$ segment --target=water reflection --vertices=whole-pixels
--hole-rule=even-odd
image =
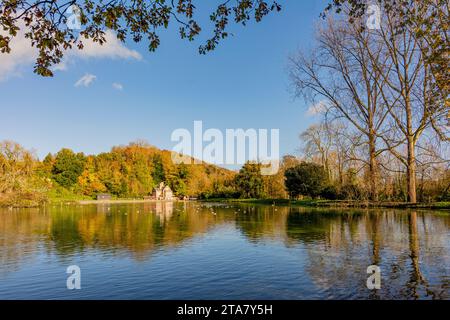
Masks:
[[[172,253],[174,249],[190,245],[194,247],[204,245],[199,239],[224,227],[232,227],[234,239],[244,238],[247,244],[263,248],[268,260],[283,247],[288,253],[287,259],[298,258],[298,267],[305,266],[300,276],[306,278],[312,288],[305,288],[293,283],[291,290],[296,293],[306,289],[314,293],[310,297],[348,299],[356,298],[371,299],[402,298],[414,299],[423,298],[450,299],[450,215],[446,213],[384,210],[368,211],[357,210],[347,211],[247,205],[235,206],[219,204],[153,202],[144,204],[52,207],[42,209],[0,210],[0,280],[28,265],[43,255],[65,260],[77,255],[118,257],[128,256],[137,261],[150,261],[155,253]],[[374,264],[382,267],[382,291],[368,291],[365,285],[367,277],[366,268]],[[254,262],[255,268],[265,263],[263,259]],[[230,257],[236,258],[239,252],[230,252]],[[297,273],[296,267],[292,264],[292,273]]]

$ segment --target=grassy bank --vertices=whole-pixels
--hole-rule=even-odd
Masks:
[[[272,199],[234,199],[213,198],[199,201],[203,202],[217,202],[267,205],[288,206],[311,207],[348,208],[385,208],[408,209],[439,209],[450,210],[450,202],[419,203],[415,204],[400,202],[379,202],[361,201],[339,200],[314,200],[310,199],[302,200]],[[88,204],[101,203],[89,197],[79,195],[62,188],[58,188],[49,192],[45,197],[37,199],[29,195],[17,195],[13,197],[4,198],[0,197],[0,207],[38,207],[47,204],[76,204],[74,203]],[[146,202],[141,199],[124,199],[118,198],[108,202],[113,203],[133,203]]]
[[[401,202],[380,202],[360,201],[338,200],[292,200],[292,201],[285,199],[210,199],[202,201],[211,202],[245,203],[252,204],[277,205],[278,206],[293,206],[316,207],[352,208],[387,208],[410,209],[450,209],[450,202],[420,203],[413,204]]]
[[[56,187],[56,188],[50,190],[47,194],[47,203],[50,204],[58,204],[71,203],[75,203],[82,200],[92,200],[92,198],[80,195],[72,192],[64,188],[60,187]]]

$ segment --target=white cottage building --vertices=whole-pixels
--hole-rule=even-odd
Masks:
[[[158,200],[174,200],[174,196],[172,191],[170,187],[169,186],[164,184],[164,182],[161,182],[159,186],[154,189],[152,196],[153,199]]]

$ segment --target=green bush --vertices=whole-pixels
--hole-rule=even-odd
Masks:
[[[301,195],[305,196],[309,196],[314,198],[320,195],[323,189],[327,182],[327,175],[324,168],[320,165],[312,163],[302,163],[292,168],[287,169],[285,173],[286,181],[286,187],[289,193],[293,197],[297,197]]]
[[[336,187],[332,185],[329,185],[322,189],[320,196],[325,199],[330,200],[337,200],[339,196],[339,193]]]

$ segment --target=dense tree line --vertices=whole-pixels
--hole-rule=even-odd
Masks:
[[[141,198],[152,194],[153,188],[161,182],[168,184],[173,190],[176,196],[187,196],[196,197],[206,194],[212,194],[233,179],[234,173],[228,170],[204,163],[196,165],[173,164],[171,151],[161,150],[142,142],[134,143],[124,146],[115,147],[109,152],[96,155],[86,155],[82,153],[76,153],[69,149],[63,149],[56,153],[47,155],[43,161],[39,161],[31,152],[26,150],[17,143],[9,142],[3,142],[0,146],[0,196],[3,204],[10,205],[17,203],[23,203],[22,199],[30,199],[30,205],[45,201],[49,197],[64,198],[71,197],[75,199],[80,197],[95,198],[98,193],[108,193],[118,198]]]
[[[7,141],[0,143],[0,205],[13,206],[35,206],[50,200],[62,200],[93,199],[100,193],[108,193],[117,198],[129,198],[140,199],[151,194],[153,190],[160,182],[164,182],[172,188],[176,196],[182,197],[187,196],[205,199],[227,198],[234,199],[286,199],[311,198],[353,200],[370,199],[371,185],[357,161],[349,157],[349,150],[340,148],[339,139],[330,139],[332,143],[318,139],[313,139],[320,147],[310,141],[313,137],[326,136],[323,132],[314,132],[325,128],[321,126],[312,126],[307,133],[301,135],[306,146],[302,157],[286,156],[281,160],[280,169],[277,174],[270,176],[261,175],[261,164],[249,161],[237,172],[224,169],[206,163],[189,165],[172,163],[171,151],[160,150],[145,143],[132,143],[126,146],[115,147],[109,152],[96,155],[86,155],[82,153],[76,153],[69,149],[63,149],[56,153],[47,155],[43,161],[39,161],[33,154],[16,143]],[[448,201],[450,190],[450,173],[447,167],[431,164],[424,166],[419,166],[418,193],[420,201]],[[392,175],[382,174],[383,185],[378,186],[380,193],[380,200],[399,201],[407,201],[407,192],[405,185],[406,178],[404,172],[398,172]]]

